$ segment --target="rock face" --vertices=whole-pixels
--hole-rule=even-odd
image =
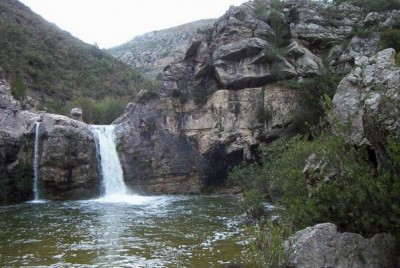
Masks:
[[[162,74],[165,66],[182,58],[186,51],[189,40],[193,38],[197,33],[199,31],[205,31],[213,25],[214,19],[207,19],[194,22],[163,30],[151,32],[134,38],[130,41],[120,46],[109,49],[109,53],[118,59],[152,77],[156,77],[158,74]]]
[[[379,34],[372,34],[368,37],[352,37],[353,26],[372,24],[379,28],[380,22],[365,22],[366,15],[358,8],[345,3],[337,7],[319,2],[290,0],[284,2],[282,11],[268,5],[264,6],[266,16],[260,16],[256,11],[255,2],[248,2],[239,7],[232,7],[206,31],[199,32],[190,42],[181,60],[165,66],[163,84],[158,92],[142,92],[136,103],[129,106],[124,115],[114,122],[120,124],[118,143],[128,184],[142,192],[161,193],[196,193],[208,186],[225,180],[228,169],[244,160],[253,161],[258,158],[257,148],[278,138],[295,134],[295,120],[299,110],[305,109],[296,92],[280,81],[290,79],[300,82],[304,79],[320,75],[328,70],[340,74],[350,71],[359,62],[354,60],[360,56],[372,56],[378,51]],[[359,99],[340,97],[340,92],[335,103],[342,105],[338,108],[342,113],[359,108]],[[291,33],[277,48],[277,31],[271,14],[275,14]],[[352,91],[354,87],[346,84],[342,89]]]
[[[355,63],[356,66],[353,71],[344,78],[339,85],[333,100],[334,106],[334,110],[338,118],[343,125],[348,125],[348,136],[351,142],[357,145],[361,145],[365,144],[371,146],[376,154],[378,167],[386,164],[387,158],[384,147],[387,138],[389,134],[394,135],[400,131],[400,112],[399,108],[400,94],[400,68],[395,67],[394,62],[395,51],[392,49],[386,49],[369,58],[365,56],[357,57]]]
[[[0,84],[0,183],[1,187],[0,194],[0,201],[15,201],[28,200],[32,198],[33,173],[33,154],[35,130],[35,123],[41,120],[39,146],[39,176],[42,183],[43,198],[58,200],[63,199],[81,199],[96,196],[99,192],[99,179],[98,168],[93,137],[87,125],[81,122],[62,116],[50,114],[40,114],[22,110],[19,102],[12,97],[9,84],[1,79]]]
[[[323,223],[305,229],[296,233],[287,241],[285,246],[289,253],[289,267],[307,268],[316,267],[374,267],[379,268],[388,267],[395,267],[399,262],[394,237],[386,234],[380,234],[376,235],[370,239],[365,239],[360,235],[352,233],[338,233],[335,225],[330,223]]]

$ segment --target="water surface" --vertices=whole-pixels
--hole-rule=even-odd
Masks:
[[[150,197],[132,196],[121,203],[118,196],[110,196],[105,199],[82,201],[26,203],[8,206],[0,206],[0,267],[165,267],[221,267],[221,264],[234,261],[239,262],[243,249],[244,236],[236,219],[239,214],[239,203],[237,199],[230,197],[172,196]]]

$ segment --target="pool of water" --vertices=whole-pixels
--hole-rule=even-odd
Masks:
[[[0,267],[153,267],[221,267],[223,263],[240,262],[244,247],[245,236],[237,219],[240,213],[239,200],[232,197],[173,196],[148,197],[132,196],[124,199],[117,197],[113,198],[84,201],[52,202],[39,202],[5,206],[0,206]]]

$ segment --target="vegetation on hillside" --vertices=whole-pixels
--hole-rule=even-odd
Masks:
[[[1,0],[0,5],[0,52],[0,63],[4,76],[12,85],[14,95],[21,100],[26,94],[41,102],[41,109],[60,113],[64,111],[65,104],[76,101],[80,98],[88,98],[92,100],[103,100],[103,104],[108,100],[104,98],[112,96],[116,99],[133,99],[140,89],[158,86],[130,67],[112,57],[95,45],[88,45],[75,38],[68,33],[61,30],[53,24],[47,22],[16,0]]]

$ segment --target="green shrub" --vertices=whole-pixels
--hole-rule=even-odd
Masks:
[[[311,142],[298,137],[292,139],[286,143],[281,143],[278,149],[279,154],[266,155],[262,167],[251,166],[247,173],[256,174],[256,182],[249,176],[246,183],[243,176],[246,172],[243,167],[235,170],[229,175],[234,178],[239,177],[245,183],[253,185],[258,189],[262,189],[283,208],[280,212],[286,222],[290,222],[298,229],[322,222],[334,222],[341,231],[348,231],[360,233],[368,236],[380,232],[387,232],[395,234],[399,231],[400,221],[400,210],[398,202],[400,198],[400,185],[397,171],[386,170],[378,171],[368,162],[368,155],[365,148],[356,149],[346,144],[342,137],[328,133],[324,133],[319,137]],[[306,160],[314,152],[326,165],[324,169],[319,171],[317,185],[311,185],[303,173]],[[392,166],[398,167],[400,144],[398,140],[389,147],[392,157]],[[325,181],[328,176],[331,180]]]
[[[341,78],[325,71],[322,75],[304,79],[303,81],[284,81],[284,85],[294,90],[299,100],[301,109],[298,110],[294,117],[292,127],[296,133],[306,133],[311,127],[315,126],[320,122],[320,118],[325,114],[324,98],[332,99],[336,91],[338,85]]]
[[[398,52],[395,57],[395,63],[397,67],[400,67],[400,52]]]
[[[354,25],[350,34],[352,36],[362,37],[367,37],[374,32],[372,31],[374,30],[367,28],[363,27],[358,25]]]
[[[119,116],[123,113],[128,102],[126,100],[122,99],[118,99],[111,97],[107,97],[102,100],[95,103],[94,108],[94,123],[99,124],[110,124]]]
[[[248,245],[249,250],[246,257],[249,267],[285,267],[290,257],[290,251],[285,251],[284,242],[289,236],[293,230],[289,226],[282,224],[276,224],[269,221],[264,224],[248,228],[247,231],[250,236],[254,238]]]
[[[20,100],[22,100],[25,96],[27,88],[27,87],[22,78],[20,74],[17,74],[15,78],[11,81],[11,92],[15,99]]]
[[[113,122],[117,117],[123,113],[126,106],[128,102],[126,99],[119,98],[107,97],[99,101],[95,101],[89,98],[81,97],[67,104],[64,109],[64,114],[68,116],[72,108],[78,108],[82,109],[83,114],[82,115],[83,121],[90,124],[109,124]]]
[[[396,50],[396,52],[400,52],[400,30],[396,29],[392,29],[386,31],[381,34],[381,47],[384,48],[392,48]]]

